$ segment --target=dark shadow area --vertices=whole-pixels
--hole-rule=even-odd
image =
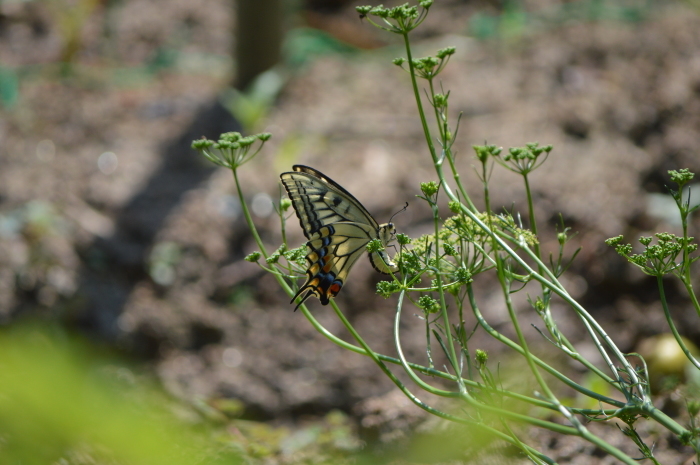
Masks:
[[[115,221],[116,233],[110,237],[97,239],[82,251],[83,265],[79,288],[86,292],[85,306],[75,322],[92,334],[114,340],[119,333],[118,320],[128,297],[137,283],[147,277],[145,261],[155,238],[167,217],[180,202],[184,194],[207,180],[214,170],[211,164],[207,163],[190,147],[192,140],[205,136],[215,140],[222,132],[241,131],[241,124],[218,101],[208,105],[201,110],[187,129],[178,137],[164,144],[161,153],[162,163],[145,185],[122,209]],[[152,348],[143,352],[145,356],[154,352]]]

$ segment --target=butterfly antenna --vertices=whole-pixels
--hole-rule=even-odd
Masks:
[[[393,222],[393,218],[397,215],[403,212],[408,208],[409,204],[410,203],[406,202],[405,206],[401,209],[392,215],[389,221],[389,222]]]

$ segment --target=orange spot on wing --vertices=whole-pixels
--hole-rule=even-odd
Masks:
[[[342,286],[338,283],[334,283],[329,287],[329,291],[333,296],[337,295],[340,290]]]

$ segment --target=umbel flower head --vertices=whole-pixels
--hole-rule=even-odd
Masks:
[[[244,137],[238,132],[228,132],[221,134],[219,141],[215,141],[204,138],[196,140],[192,142],[192,148],[198,151],[213,163],[231,169],[236,169],[253,158],[260,150],[265,142],[271,138],[271,133],[262,133]],[[256,142],[260,143],[255,147]]]

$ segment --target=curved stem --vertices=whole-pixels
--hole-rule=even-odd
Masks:
[[[437,165],[439,162],[427,122],[424,111],[415,73],[410,45],[408,36],[408,32],[403,34],[405,48],[407,53],[407,61],[409,68],[409,72],[411,79],[415,99],[417,104],[419,115],[427,144],[434,164]]]
[[[586,396],[597,400],[601,402],[621,408],[625,406],[625,403],[597,393],[586,388],[578,384],[561,373],[537,357],[533,355],[533,361],[539,366],[565,384]],[[499,341],[522,355],[524,351],[518,344],[501,334],[489,325],[481,313],[475,299],[471,282],[467,286],[468,295],[473,312],[480,325],[493,337]]]
[[[459,423],[472,426],[477,426],[512,444],[517,445],[512,437],[482,423],[448,414],[429,406],[423,402],[407,389],[379,358],[377,355],[358,334],[335,303],[335,301],[331,299],[331,305],[339,318],[351,334],[380,368],[409,399],[415,404],[424,410],[439,417]],[[538,451],[528,446],[524,446],[528,451],[542,460],[552,464],[554,463],[549,458]]]
[[[700,362],[698,362],[687,347],[677,329],[672,319],[665,295],[663,283],[663,277],[659,275],[657,278],[657,284],[659,289],[660,299],[666,320],[677,343],[688,359],[697,369],[700,369]]]
[[[603,338],[610,349],[616,356],[625,369],[629,374],[632,384],[638,384],[639,381],[632,367],[619,349],[612,340],[593,317],[575,300],[562,288],[558,280],[554,280],[556,285],[551,282],[538,273],[514,251],[496,234],[473,213],[463,206],[461,210],[475,222],[509,255],[535,279],[549,288],[555,293],[567,301],[572,308],[589,323],[592,328]],[[451,200],[457,201],[456,197],[445,182],[443,188]],[[606,358],[610,370],[615,376],[619,378],[617,371],[612,361]],[[607,356],[603,350],[604,359]],[[441,167],[437,168],[441,171]]]
[[[253,236],[258,247],[265,258],[269,257],[264,245],[258,233],[247,205],[243,193],[238,177],[237,169],[233,167],[232,171],[237,191],[237,192],[244,215],[246,223]]]

